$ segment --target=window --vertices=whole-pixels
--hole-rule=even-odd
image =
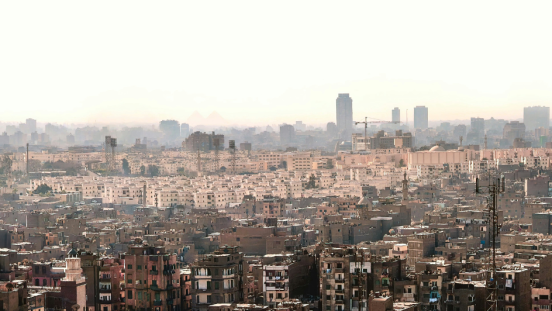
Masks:
[[[133,299],[132,296],[133,298],[132,294],[132,290],[128,290],[127,295],[128,299]]]
[[[207,295],[207,303],[209,303],[210,305],[212,298],[211,300],[211,295]]]
[[[141,265],[137,265],[137,270],[142,270],[142,266]]]
[[[127,284],[132,284],[132,279],[127,279]]]
[[[219,288],[219,282],[214,282],[215,287],[214,285],[215,290],[218,290]]]
[[[130,264],[128,264],[127,267],[127,269],[132,269],[132,265]]]

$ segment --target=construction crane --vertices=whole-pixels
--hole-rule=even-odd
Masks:
[[[385,121],[381,120],[375,121],[367,121],[368,117],[365,117],[365,121],[355,121],[354,124],[356,125],[360,124],[364,124],[364,142],[365,150],[367,150],[367,128],[368,124],[381,123],[387,123],[400,124],[400,121]]]

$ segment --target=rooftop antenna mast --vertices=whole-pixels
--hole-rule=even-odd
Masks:
[[[481,194],[490,194],[487,198],[488,202],[489,221],[491,226],[491,252],[489,260],[491,267],[487,273],[487,285],[486,310],[493,311],[497,311],[498,291],[496,276],[496,240],[501,226],[498,221],[497,204],[499,194],[505,192],[505,181],[504,176],[493,181],[489,175],[488,186],[479,186],[479,178],[476,178],[476,193]]]
[[[110,167],[110,171],[114,171],[115,169],[115,163],[116,155],[117,139],[115,138],[111,138],[110,142],[111,150],[111,158]]]
[[[108,176],[110,169],[110,153],[109,149],[111,144],[111,136],[105,136],[104,149],[105,154],[106,172]]]
[[[220,142],[219,138],[214,138],[215,153],[214,156],[214,172],[216,173],[219,169],[219,148]]]
[[[231,154],[231,160],[232,170],[232,174],[236,174],[236,151],[235,140],[230,140],[229,143],[229,147]]]

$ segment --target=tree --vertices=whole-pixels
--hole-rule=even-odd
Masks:
[[[309,181],[307,182],[306,189],[311,189],[316,188],[316,178],[314,174],[311,174],[310,178],[309,176]]]
[[[126,175],[130,175],[131,172],[128,160],[126,158],[122,160],[122,165],[123,173]]]
[[[177,169],[177,173],[180,175],[185,175],[186,171],[185,173],[185,168],[181,167]]]
[[[272,166],[268,169],[271,171],[275,171],[278,169],[274,166]]]
[[[45,194],[52,191],[52,188],[45,184],[42,184],[38,186],[37,187],[33,192],[35,194]]]
[[[404,161],[404,159],[400,159],[399,163],[399,167],[404,167],[405,166]]]
[[[140,172],[141,176],[144,176],[146,171],[146,169],[144,165],[143,164],[140,168]]]
[[[333,161],[332,159],[327,159],[327,161],[326,168],[328,169],[332,169],[334,168]]]
[[[152,178],[153,177],[160,175],[159,174],[159,167],[155,165],[149,165],[148,167],[148,171]]]
[[[227,170],[225,166],[221,166],[219,170],[222,172],[226,172],[226,170]]]
[[[12,167],[13,162],[11,158],[8,155],[4,155],[1,160],[0,163],[0,174],[4,174],[6,175],[10,174]]]

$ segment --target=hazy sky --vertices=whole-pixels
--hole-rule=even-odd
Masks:
[[[412,108],[417,105],[429,106],[430,119],[464,119],[474,116],[512,119],[522,117],[522,107],[529,105],[550,105],[552,101],[552,1],[472,1],[403,1],[176,1],[90,1],[1,1],[0,9],[0,121],[21,121],[31,116],[42,122],[156,122],[167,117],[183,122],[196,110],[205,116],[215,111],[233,123],[254,124],[302,121],[309,124],[335,121],[335,100],[338,92],[349,92],[353,100],[354,120],[366,116],[390,120],[392,107],[401,107],[403,121],[406,108],[412,123]]]

